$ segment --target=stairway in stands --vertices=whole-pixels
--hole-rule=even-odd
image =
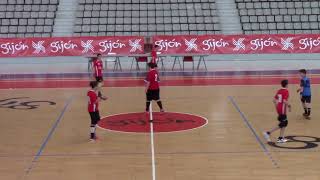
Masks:
[[[219,19],[221,30],[223,33],[224,34],[242,34],[242,29],[239,15],[235,0],[215,0],[217,8]]]
[[[55,24],[53,30],[53,36],[57,37],[66,36],[72,36],[73,34],[76,10],[77,10],[78,0],[60,0],[60,5],[59,3],[57,14],[56,12]]]

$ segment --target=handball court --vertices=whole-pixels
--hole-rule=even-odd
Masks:
[[[0,80],[0,112],[1,116],[0,127],[1,132],[0,141],[0,180],[68,180],[72,179],[83,180],[93,179],[98,180],[106,179],[111,180],[265,180],[316,180],[320,179],[319,155],[320,149],[319,119],[320,97],[320,76],[312,74],[313,91],[312,120],[305,120],[302,116],[302,110],[297,90],[299,80],[297,75],[283,76],[239,76],[217,77],[179,77],[163,78],[162,82],[161,97],[167,113],[160,115],[154,112],[154,122],[161,116],[166,117],[171,112],[185,113],[201,117],[209,122],[198,126],[189,126],[194,121],[184,121],[178,118],[163,122],[167,128],[185,126],[190,130],[157,133],[157,126],[161,125],[161,119],[154,123],[155,133],[149,133],[148,115],[143,120],[143,113],[139,114],[142,124],[137,124],[133,118],[127,125],[127,130],[135,131],[136,126],[144,126],[146,132],[120,132],[107,130],[100,128],[97,132],[100,139],[98,142],[89,142],[89,116],[87,112],[87,79],[20,79]],[[106,80],[104,94],[109,97],[108,101],[101,102],[100,112],[103,117],[144,111],[145,99],[142,78],[111,78]],[[289,115],[289,125],[287,131],[290,141],[285,144],[268,144],[262,136],[264,130],[269,129],[277,124],[276,115],[272,102],[276,90],[280,88],[280,79],[290,79],[290,101],[293,107],[292,111]],[[158,111],[155,102],[152,110]],[[278,131],[273,137],[273,141],[277,139]]]

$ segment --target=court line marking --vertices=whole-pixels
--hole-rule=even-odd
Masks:
[[[73,96],[69,97],[65,104],[65,105],[60,114],[49,131],[48,135],[47,135],[39,149],[37,153],[34,157],[30,164],[28,165],[24,175],[23,179],[32,171],[42,154],[42,153],[49,141],[52,136],[58,125],[61,121],[67,109],[73,100]]]
[[[279,164],[278,163],[273,157],[270,151],[269,150],[260,138],[255,130],[245,115],[241,110],[237,103],[236,102],[233,97],[229,96],[228,98],[235,108],[239,113],[246,125],[250,130],[255,137],[260,146],[271,161],[274,167],[276,168],[280,168]]]
[[[278,84],[279,83],[269,84],[248,84],[242,83],[244,84],[216,84],[200,85],[196,85],[192,84],[188,85],[163,85],[162,84],[163,88],[172,87],[213,87],[248,87],[256,86],[258,87],[269,86],[271,87]],[[68,90],[77,89],[83,89],[87,87],[85,86],[81,87],[26,87],[4,88],[0,87],[0,91],[15,90],[27,90],[38,89],[36,90],[42,89],[46,90],[57,89],[64,89]],[[133,86],[104,86],[104,88],[143,88],[143,85],[135,85]],[[320,85],[320,81],[319,83],[315,82],[313,82],[313,85]],[[297,83],[290,83],[293,84],[299,84],[299,82],[295,82]],[[0,83],[2,83],[1,80]]]
[[[275,75],[267,75],[269,74],[263,75],[245,75],[239,74],[241,75],[217,75],[213,76],[209,75],[200,76],[196,75],[196,76],[192,75],[176,76],[169,76],[165,75],[162,79],[167,80],[171,80],[182,79],[186,80],[203,79],[228,79],[232,78],[237,79],[255,79],[260,78],[258,79],[265,78],[296,78],[296,75],[291,74]],[[5,78],[1,79],[1,82],[21,82],[30,81],[34,82],[41,81],[80,81],[78,82],[85,81],[89,81],[93,79],[87,78],[63,78],[65,77],[57,78],[36,78],[38,77],[32,78],[26,78],[20,77],[22,78]],[[106,82],[114,81],[119,80],[123,81],[144,80],[144,76],[136,77],[131,77],[127,76],[129,77],[112,77],[105,81]],[[310,74],[309,77],[314,78],[319,78],[320,74]]]
[[[144,156],[150,154],[149,152],[98,152],[94,153],[73,153],[67,154],[69,153],[63,154],[42,154],[41,157],[51,157],[55,158],[60,157],[78,157],[99,156],[107,156],[105,155],[114,156],[118,156],[139,155]],[[265,153],[265,152],[261,150],[262,151],[218,151],[188,152],[159,152],[154,154],[157,155],[183,155],[190,154],[194,155],[213,154],[236,154],[234,155],[241,154],[250,154],[254,153],[256,154]],[[272,153],[319,153],[320,151],[320,150],[295,150],[281,151],[273,150]],[[15,155],[11,154],[13,155],[0,155],[0,158],[12,158],[12,159],[16,158],[18,159],[26,157],[34,157],[34,155]]]
[[[154,134],[153,119],[152,102],[150,102],[149,109],[150,118],[149,122],[150,126],[150,131],[151,147],[152,163],[152,180],[156,180],[156,171],[155,154],[154,138]]]

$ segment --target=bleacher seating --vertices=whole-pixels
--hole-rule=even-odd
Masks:
[[[320,0],[236,0],[242,25],[242,28],[245,34],[284,34],[289,33],[289,34],[312,33],[320,33]]]
[[[93,36],[136,35],[148,36],[157,35],[196,34],[222,34],[217,9],[215,0],[78,0],[76,15],[73,26],[75,36]],[[244,34],[281,34],[320,33],[320,0],[235,0],[238,8],[242,29]],[[54,24],[59,3],[59,0],[0,0],[0,37],[48,37],[52,36]]]
[[[59,3],[59,0],[0,0],[0,37],[50,37],[52,33],[53,29],[55,14],[57,7]]]
[[[159,35],[164,34],[168,35],[177,34],[213,34],[220,33],[219,21],[214,0],[79,0],[77,15],[74,30],[76,36],[97,35],[140,35],[149,36],[157,34]]]

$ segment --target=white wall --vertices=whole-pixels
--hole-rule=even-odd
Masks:
[[[265,55],[258,54],[254,55],[218,55],[207,57],[206,58],[208,69],[210,71],[252,71],[275,70],[294,70],[302,68],[311,69],[320,69],[320,58],[319,54],[281,54]],[[31,58],[0,58],[0,74],[22,74],[26,73],[30,74],[65,73],[87,73],[87,65],[88,59],[81,57],[53,57]],[[122,65],[124,69],[128,70],[130,67],[132,59],[125,57],[121,59]],[[169,56],[165,61],[167,69],[171,69],[173,62],[173,58]],[[185,65],[189,69],[191,68],[191,64],[189,63]],[[108,66],[113,66],[113,64],[109,62]],[[142,70],[145,66],[141,63]]]

